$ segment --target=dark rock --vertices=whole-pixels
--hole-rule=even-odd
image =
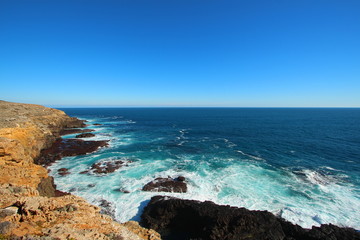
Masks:
[[[52,197],[58,197],[66,195],[69,195],[69,193],[64,192],[57,190],[56,189],[56,184],[55,186],[53,177],[49,177],[45,178],[42,178],[40,183],[38,184],[37,189],[39,191],[39,195],[41,196]]]
[[[86,186],[91,187],[95,187],[97,185],[95,184],[89,184]]]
[[[80,133],[86,133],[92,132],[96,131],[92,129],[87,129],[71,128],[65,128],[60,131],[60,134],[61,136],[66,135]]]
[[[185,177],[182,176],[178,176],[180,177],[176,177],[178,178],[175,180],[180,181],[182,182],[185,181]]]
[[[125,162],[121,161],[105,161],[101,162],[95,163],[91,165],[91,170],[95,173],[100,174],[104,174],[111,173],[115,171],[123,166]]]
[[[79,138],[86,138],[93,137],[96,135],[92,133],[84,133],[82,134],[77,135],[74,137]]]
[[[163,239],[180,239],[184,240],[191,239],[203,240],[207,239],[212,240],[222,239],[233,240],[240,240],[244,239],[249,240],[338,240],[342,239],[351,240],[360,240],[360,233],[350,228],[341,228],[330,224],[310,229],[304,229],[272,214],[266,211],[251,211],[244,208],[238,208],[234,207],[217,205],[210,201],[203,202],[160,196],[154,196],[145,208],[142,215],[141,224],[145,227],[153,229],[161,234]]]
[[[144,191],[163,192],[176,192],[183,193],[187,192],[187,184],[184,182],[177,179],[174,179],[170,177],[166,178],[157,178],[154,180],[148,183],[144,186],[142,190]]]
[[[58,169],[58,174],[62,176],[64,176],[70,174],[70,173],[67,168],[62,168]]]
[[[79,139],[57,139],[54,143],[50,148],[42,150],[40,155],[35,161],[36,164],[47,166],[58,160],[59,160],[63,157],[70,156],[84,155],[95,151],[101,147],[108,146],[108,141],[86,141]]]
[[[80,174],[86,174],[90,171],[86,170],[84,171],[78,173]]]
[[[113,190],[115,191],[125,193],[130,193],[130,191],[120,188],[118,189]]]
[[[12,224],[12,223],[8,221],[3,221],[5,222],[0,222],[0,233],[1,235],[9,233],[14,226],[14,224]]]
[[[96,123],[94,124],[92,125],[94,126],[101,126],[103,124]]]

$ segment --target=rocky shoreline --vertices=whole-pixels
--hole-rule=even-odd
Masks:
[[[100,213],[101,209],[86,202],[83,198],[66,193],[57,190],[52,177],[48,176],[48,171],[44,167],[63,157],[89,153],[107,145],[107,141],[87,141],[80,139],[67,140],[61,139],[59,135],[68,134],[92,132],[88,129],[80,129],[86,126],[85,122],[68,116],[62,111],[37,105],[15,103],[0,101],[0,232],[0,239],[81,239],[149,239],[156,240],[161,239],[159,234],[153,230],[140,227],[138,223],[131,221],[123,224],[113,221],[112,217]]]
[[[63,157],[87,154],[108,146],[108,141],[94,141],[81,139],[94,136],[94,129],[87,129],[84,121],[67,116],[64,112],[36,105],[12,103],[0,101],[0,239],[142,239],[155,240],[162,239],[219,239],[252,239],[285,240],[306,239],[313,240],[360,239],[360,233],[351,228],[342,228],[332,225],[324,225],[310,229],[305,229],[284,220],[266,211],[251,211],[244,208],[217,205],[211,202],[203,202],[160,196],[152,197],[141,216],[141,226],[136,222],[131,221],[121,224],[112,220],[111,204],[105,200],[99,205],[102,209],[88,203],[82,198],[57,190],[53,178],[49,176],[45,167],[59,160]],[[157,178],[143,186],[143,191],[183,193],[187,191],[187,180],[182,176],[170,176],[166,178]],[[78,173],[83,174],[91,173],[104,174],[113,172],[131,162],[118,160],[116,161],[94,163],[88,170]],[[60,176],[65,176],[70,173],[67,168],[62,168],[57,170]],[[73,139],[63,139],[60,135],[79,134]],[[119,190],[128,193],[126,190]]]
[[[219,239],[236,240],[244,239],[265,240],[340,240],[360,239],[360,233],[350,228],[342,228],[330,224],[326,224],[310,229],[304,229],[272,214],[266,211],[253,211],[243,208],[218,205],[209,201],[201,202],[193,200],[187,200],[163,196],[154,196],[144,210],[141,222],[143,226],[157,230],[165,240],[188,240],[192,239],[203,240],[215,240]]]

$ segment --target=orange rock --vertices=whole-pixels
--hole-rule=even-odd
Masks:
[[[61,130],[66,127],[84,127],[84,122],[68,116],[62,111],[35,105],[4,102],[0,101],[0,208],[0,222],[8,221],[13,224],[6,235],[22,236],[27,235],[47,236],[59,239],[113,239],[128,239],[135,240],[140,239],[157,240],[161,239],[157,232],[140,227],[137,222],[130,222],[123,224],[116,222],[109,216],[100,214],[100,208],[90,204],[83,199],[73,195],[67,195],[59,197],[50,197],[40,196],[38,188],[43,195],[54,195],[54,189],[51,190],[51,181],[48,177],[47,170],[41,166],[34,164],[34,158],[38,157],[42,149],[49,148],[58,137]],[[42,187],[38,187],[40,182]]]

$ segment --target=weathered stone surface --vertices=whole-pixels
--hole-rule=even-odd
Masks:
[[[42,178],[41,181],[37,187],[37,189],[39,193],[40,196],[54,197],[58,197],[66,195],[69,195],[69,193],[63,192],[59,190],[56,189],[56,184],[55,186],[53,177],[50,176],[46,178]]]
[[[0,230],[1,238],[21,240],[28,239],[46,240],[55,239],[102,239],[106,240],[115,239],[147,239],[156,240],[161,238],[156,232],[139,227],[135,229],[113,221],[110,217],[100,214],[100,209],[88,203],[82,198],[57,191],[52,178],[48,176],[46,169],[41,166],[34,164],[34,158],[38,158],[41,150],[50,148],[58,137],[62,128],[77,128],[85,126],[84,121],[69,117],[62,111],[36,105],[12,103],[0,101],[0,207]],[[79,146],[93,150],[94,146],[80,143]],[[68,149],[69,154],[80,151]],[[141,235],[149,230],[149,234]]]
[[[92,133],[84,133],[82,134],[77,135],[74,137],[79,138],[86,138],[93,137],[96,135]]]
[[[174,179],[170,177],[166,178],[157,178],[154,180],[146,184],[142,189],[144,191],[163,192],[176,192],[183,193],[187,192],[187,184],[184,182],[185,180],[184,176],[179,179],[179,177]]]
[[[94,124],[92,125],[94,126],[101,126],[103,124],[96,123]]]
[[[18,208],[16,207],[8,207],[6,208],[0,209],[0,219],[3,218],[10,216],[13,216],[17,214]]]
[[[61,159],[62,157],[71,156],[84,155],[96,151],[98,148],[108,146],[108,141],[86,141],[79,139],[57,139],[51,147],[41,151],[41,157],[37,158],[35,162],[42,165],[46,166],[50,165],[54,162]]]
[[[12,183],[16,185],[23,185],[35,187],[39,184],[41,178],[47,178],[47,171],[40,166],[33,164],[33,159],[39,156],[41,149],[50,147],[54,140],[59,137],[59,133],[62,128],[66,126],[80,127],[84,125],[82,121],[68,116],[62,111],[37,105],[13,103],[0,101],[0,183]]]
[[[7,221],[3,221],[5,222],[0,222],[0,234],[8,234],[10,231],[11,233],[11,231],[14,226],[11,222]]]
[[[163,239],[181,239],[185,240],[189,239],[206,240],[204,239],[215,240],[220,239],[239,240],[321,240],[360,239],[360,233],[348,228],[342,228],[332,225],[323,225],[320,227],[314,227],[310,230],[304,229],[299,226],[286,221],[266,211],[251,211],[244,208],[238,208],[234,207],[217,205],[210,201],[203,202],[173,198],[162,196],[155,196],[145,208],[141,217],[143,226],[151,228],[162,234]]]

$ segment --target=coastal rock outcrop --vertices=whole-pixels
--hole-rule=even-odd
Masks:
[[[215,240],[219,239],[236,240],[242,239],[251,240],[341,240],[360,239],[360,233],[351,228],[341,228],[330,224],[310,229],[304,229],[272,214],[266,211],[253,211],[241,208],[217,205],[210,201],[203,202],[191,200],[186,200],[162,196],[154,196],[145,208],[141,217],[143,226],[154,229],[160,233],[164,239],[180,239],[184,240],[191,239],[204,240],[211,239]]]
[[[57,190],[52,177],[49,177],[45,168],[34,163],[34,159],[39,159],[40,154],[43,149],[57,149],[53,144],[59,144],[63,140],[58,140],[62,129],[67,128],[80,128],[86,126],[84,121],[69,117],[62,111],[37,105],[13,103],[0,101],[0,209],[0,235],[1,239],[101,239],[141,239],[156,240],[160,239],[160,235],[152,230],[143,228],[132,223],[122,224],[113,221],[111,217],[100,213],[100,208],[86,202],[83,198],[68,194]],[[61,157],[95,150],[99,147],[106,146],[106,142],[90,144],[76,138],[71,144],[55,146],[70,146],[64,152],[50,152]],[[85,150],[71,150],[70,147],[74,147],[85,148]]]
[[[82,133],[88,133],[96,131],[93,129],[82,129],[78,128],[74,127],[76,128],[66,128],[61,130],[60,133],[61,136],[73,134]]]
[[[164,192],[174,192],[183,193],[187,192],[187,185],[185,182],[185,178],[181,176],[180,177],[174,178],[169,177],[165,178],[157,178],[150,182],[145,185],[142,189],[143,191]]]
[[[93,137],[96,135],[92,133],[83,133],[75,136],[77,138],[86,138]]]
[[[125,165],[127,164],[123,161],[119,160],[115,161],[104,161],[92,164],[91,169],[93,173],[100,174],[104,174],[111,173],[115,171]]]
[[[108,141],[104,140],[100,141],[87,141],[80,139],[62,139],[60,138],[55,141],[52,146],[48,148],[41,151],[41,155],[35,159],[35,163],[40,165],[47,166],[64,157],[71,156],[84,155],[95,151],[99,148],[108,146]]]

